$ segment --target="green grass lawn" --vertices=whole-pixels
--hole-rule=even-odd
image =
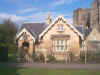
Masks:
[[[53,70],[47,69],[36,69],[32,68],[34,69],[30,68],[9,68],[6,66],[7,67],[3,66],[5,67],[0,67],[0,75],[100,75],[100,71],[98,70],[54,70],[52,69]]]

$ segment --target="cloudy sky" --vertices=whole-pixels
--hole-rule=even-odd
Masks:
[[[46,17],[46,15],[49,11],[51,13],[51,17],[54,18],[59,15],[63,15],[66,19],[73,21],[72,20],[73,11],[78,8],[89,8],[91,3],[94,0],[0,0],[0,21],[1,23],[3,19],[5,19],[9,18],[13,21],[19,24],[23,23],[24,22],[44,22]]]

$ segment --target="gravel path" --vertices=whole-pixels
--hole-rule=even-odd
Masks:
[[[50,69],[86,69],[89,70],[87,69],[92,70],[94,69],[95,70],[100,70],[100,64],[49,64],[35,63],[31,64],[19,63],[9,63],[5,64],[8,65],[10,67],[16,67],[21,68],[19,67],[30,68],[40,68],[45,69],[43,68]]]

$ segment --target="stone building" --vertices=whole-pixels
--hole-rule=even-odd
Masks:
[[[100,0],[94,0],[92,4],[91,5],[91,15],[90,20],[91,28],[92,28],[96,27],[98,31],[99,29],[100,31]]]
[[[88,50],[99,52],[98,51],[100,52],[100,0],[94,0],[91,4],[90,17],[90,26],[91,30],[86,38],[87,46]]]
[[[80,53],[82,49],[82,42],[85,41],[86,41],[86,45],[90,48],[88,49],[94,50],[98,47],[98,51],[100,48],[100,37],[99,39],[100,34],[97,29],[98,28],[100,27],[98,22],[100,19],[98,17],[98,11],[96,1],[98,0],[94,0],[94,1],[91,6],[91,10],[87,8],[78,8],[78,9],[74,11],[73,20],[74,23],[72,24],[67,21],[63,16],[59,16],[57,17],[52,21],[51,22],[50,14],[49,12],[46,19],[46,23],[26,23],[22,25],[21,29],[18,33],[16,37],[16,41],[17,40],[19,55],[21,52],[21,56],[23,52],[25,58],[31,56],[32,56],[33,53],[42,53],[45,57],[45,58],[49,55],[53,55],[56,59],[57,60],[68,60],[70,58],[69,53],[72,53],[74,59],[76,59],[80,57]],[[87,28],[85,30],[85,36],[84,38],[83,32],[83,28]],[[97,45],[98,43],[98,46]]]
[[[100,0],[93,0],[93,3],[92,1],[90,9],[86,8],[78,8],[78,9],[74,11],[73,20],[74,25],[82,25],[87,27],[82,27],[87,31],[85,32],[84,30],[84,32],[86,36],[84,36],[85,38],[85,40],[87,44],[89,50],[96,51],[94,50],[99,51],[100,51]],[[87,28],[88,25],[88,30]]]
[[[80,8],[76,9],[73,13],[73,24],[76,25],[80,25],[87,26],[85,25],[89,26],[90,24],[90,9],[88,8]]]
[[[56,59],[57,60],[68,60],[69,58],[69,53],[71,52],[73,56],[74,60],[76,60],[80,57],[80,53],[82,41],[84,38],[82,34],[82,30],[81,29],[83,28],[79,27],[76,27],[68,22],[63,16],[58,16],[56,19],[51,22],[51,24],[47,25],[47,23],[31,23],[23,24],[21,29],[18,33],[16,37],[17,40],[19,53],[24,53],[24,57],[27,56],[25,57],[30,56],[32,56],[33,53],[42,53],[45,57],[45,58],[49,55],[53,55]]]

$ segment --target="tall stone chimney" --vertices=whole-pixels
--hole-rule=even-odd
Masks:
[[[50,12],[48,12],[46,18],[46,24],[50,25],[49,24],[51,23]]]

